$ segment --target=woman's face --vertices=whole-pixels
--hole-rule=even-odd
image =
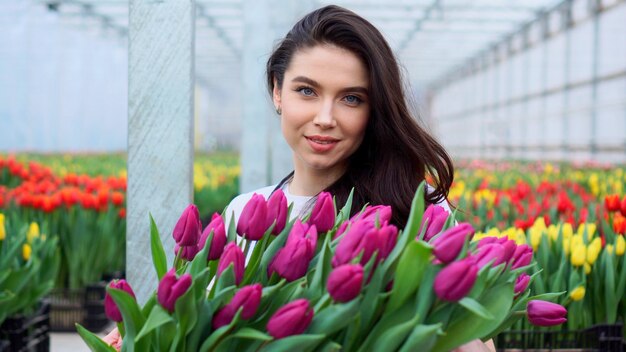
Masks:
[[[361,60],[352,52],[333,45],[326,44],[298,50],[294,55],[284,75],[283,84],[280,88],[275,86],[273,94],[274,105],[282,110],[281,121],[281,128],[284,136],[293,151],[296,170],[323,171],[342,175],[347,165],[347,160],[359,147],[363,139],[368,121],[370,108],[368,92],[369,83],[367,69]]]

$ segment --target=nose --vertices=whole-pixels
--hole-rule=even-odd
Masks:
[[[336,122],[333,111],[333,102],[325,102],[320,109],[313,120],[313,123],[317,126],[324,129],[328,129],[336,126]]]

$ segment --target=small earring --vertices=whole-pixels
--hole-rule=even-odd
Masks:
[[[283,114],[282,113],[282,111],[280,107],[277,107],[276,109],[276,113],[279,115]]]

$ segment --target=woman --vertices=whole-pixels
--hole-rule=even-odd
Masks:
[[[255,192],[268,198],[275,189],[283,189],[289,203],[294,203],[293,216],[303,215],[321,191],[331,192],[339,205],[345,203],[352,188],[354,192],[352,211],[357,212],[366,204],[383,204],[392,206],[392,223],[403,228],[408,217],[412,199],[419,184],[430,174],[433,180],[426,197],[427,202],[441,205],[449,210],[446,198],[453,179],[453,167],[450,158],[440,144],[418,125],[409,111],[401,82],[400,70],[392,51],[380,32],[366,20],[348,10],[335,6],[326,6],[310,13],[299,21],[279,44],[267,62],[267,82],[270,94],[280,119],[282,132],[293,153],[294,171],[277,185],[270,186],[236,197],[227,208],[227,217],[234,215],[237,220],[244,206]],[[490,351],[481,341],[474,341],[458,350],[469,351]],[[117,347],[120,343],[119,334],[115,330],[104,339]]]
[[[294,215],[301,214],[311,198],[323,191],[330,192],[341,206],[354,186],[353,212],[358,212],[366,203],[392,205],[394,224],[403,228],[407,220],[413,195],[428,172],[434,180],[426,201],[448,207],[446,198],[453,179],[453,165],[443,147],[418,125],[409,111],[403,89],[399,66],[391,49],[380,32],[366,20],[348,10],[335,6],[326,6],[308,14],[297,23],[275,49],[267,63],[267,85],[281,122],[282,133],[293,152],[294,172],[279,184],[240,195],[232,201],[227,210],[227,217],[234,212],[237,219],[244,205],[255,192],[267,197],[275,188],[282,188],[290,202],[294,202]]]

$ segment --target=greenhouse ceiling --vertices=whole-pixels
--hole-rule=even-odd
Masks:
[[[408,72],[412,83],[421,86],[432,85],[449,76],[471,60],[535,21],[548,11],[566,2],[559,0],[403,0],[396,1],[379,0],[319,0],[312,2],[315,7],[333,3],[350,9],[370,20],[385,35]],[[240,65],[244,42],[244,23],[243,9],[246,4],[244,0],[196,0],[196,69],[199,82],[209,82],[215,79],[223,79],[229,71],[231,79],[240,73]],[[123,43],[127,41],[128,23],[128,0],[33,0],[59,14],[65,23],[78,29],[99,32],[103,35],[114,37]]]

